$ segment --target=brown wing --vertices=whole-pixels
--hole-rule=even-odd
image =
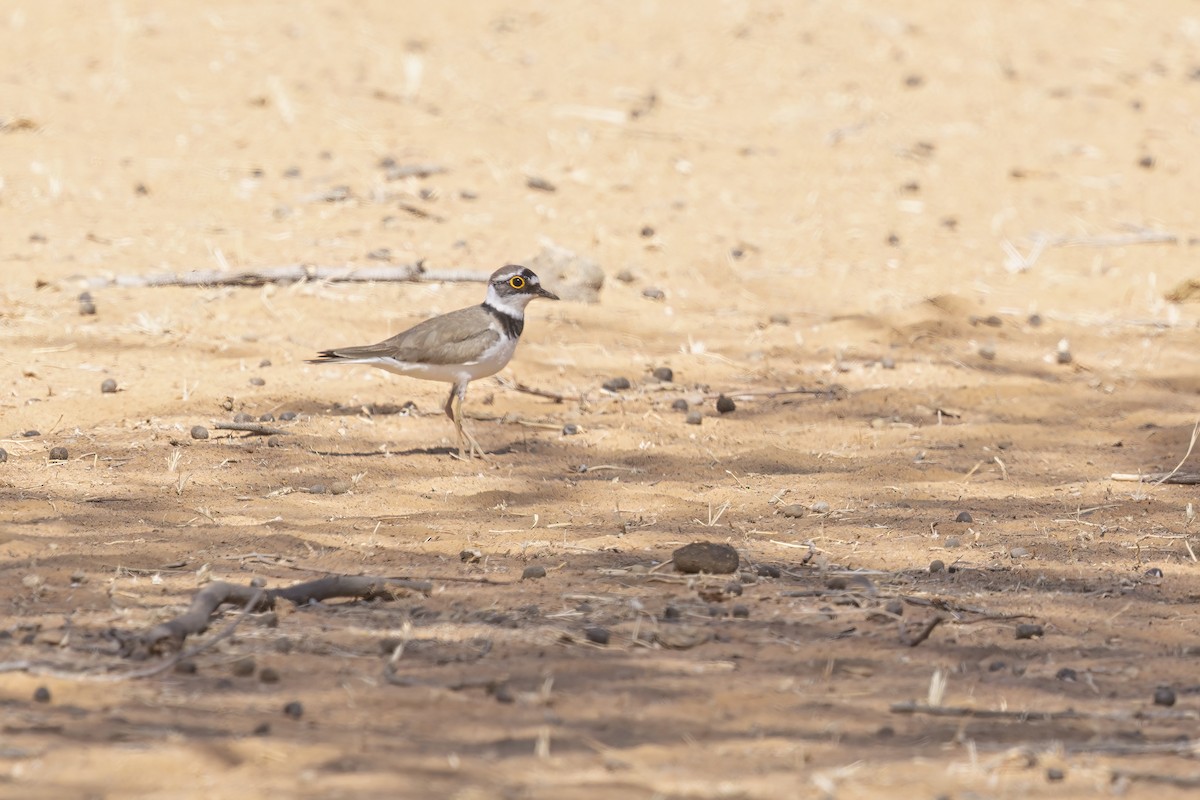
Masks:
[[[451,312],[425,321],[384,341],[373,345],[340,348],[320,353],[324,360],[351,360],[389,358],[408,363],[439,365],[470,363],[499,340],[501,334],[492,327],[490,314],[479,305]]]

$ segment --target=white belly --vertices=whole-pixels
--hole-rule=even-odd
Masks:
[[[365,363],[404,376],[451,383],[463,383],[492,375],[498,372],[508,363],[515,351],[517,340],[501,339],[498,343],[480,356],[477,360],[464,364],[439,365],[404,362],[391,358],[365,359],[351,363]]]

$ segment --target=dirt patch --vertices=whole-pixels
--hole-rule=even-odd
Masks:
[[[388,3],[20,3],[0,17],[7,58],[0,69],[2,428],[0,518],[4,731],[0,794],[15,796],[864,797],[1186,795],[1197,780],[1195,486],[1112,481],[1112,474],[1168,473],[1188,454],[1196,418],[1197,308],[1185,288],[1195,279],[1195,147],[1197,22],[1190,4],[1035,7],[1008,3],[700,4],[683,19],[673,4],[452,4],[434,11]],[[304,362],[324,348],[377,341],[425,318],[482,300],[479,282],[303,283],[148,288],[124,285],[119,276],[310,265],[355,269],[422,262],[427,270],[478,274],[535,257],[551,241],[602,265],[600,302],[531,304],[520,349],[501,377],[472,383],[465,409],[489,462],[454,461],[443,385]],[[229,605],[191,646],[234,632],[159,676],[117,679],[154,663],[119,656],[128,637],[178,615],[209,580],[283,587],[332,573],[431,581],[431,590],[242,614]],[[676,548],[698,540],[734,545],[741,563],[730,575],[679,575],[667,562]],[[239,413],[282,429],[273,439],[216,429]]]

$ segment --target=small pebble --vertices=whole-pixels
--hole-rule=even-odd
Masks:
[[[943,561],[939,559],[935,559],[929,564],[928,571],[931,573],[938,573],[944,571],[945,565]]]
[[[95,315],[97,312],[97,308],[93,301],[89,298],[87,301],[81,300],[79,306],[79,311],[80,315],[87,316]]]
[[[5,463],[8,459],[8,454],[6,450],[0,447],[0,463]]]
[[[254,421],[252,416],[245,412],[240,412],[234,416],[233,421],[235,423],[250,423]]]
[[[652,287],[648,287],[642,291],[642,296],[648,299],[656,301],[661,301],[665,299],[665,292],[658,288]]]
[[[769,316],[769,323],[774,325],[787,326],[790,324],[790,318],[787,314],[781,313],[775,313]]]
[[[955,522],[960,523],[973,523],[973,517],[969,512],[963,511],[958,514],[955,519]]]
[[[549,192],[553,192],[557,191],[557,187],[549,181],[543,178],[536,176],[531,176],[526,179],[526,184],[529,188],[540,191]]]
[[[669,605],[664,608],[662,616],[664,620],[674,621],[682,618],[682,611],[677,606]]]
[[[266,445],[270,448],[274,448],[283,447],[285,444],[283,437],[276,435],[272,435],[267,438]]]
[[[895,369],[896,364],[894,358],[889,355],[881,358],[880,365],[883,369],[890,370]]]
[[[615,279],[624,283],[630,283],[634,281],[635,277],[630,269],[625,269],[618,272]]]
[[[294,719],[299,719],[303,714],[303,704],[299,701],[291,701],[284,706],[283,711],[284,714]]]
[[[895,616],[903,616],[904,602],[897,598],[893,598],[886,603],[885,608],[886,612]]]
[[[1030,557],[1030,553],[1026,548],[1018,546],[1010,549],[1010,557],[1014,559]]]
[[[260,368],[264,368],[272,366],[272,363],[270,359],[261,359],[259,366]]]
[[[515,696],[512,691],[511,688],[506,685],[501,685],[492,690],[492,695],[497,702],[508,704],[515,702]]]
[[[810,509],[813,513],[822,514],[830,512],[830,504],[825,501],[815,501],[810,507]]]
[[[961,540],[957,537],[947,537],[944,542],[944,547],[948,549],[952,549],[957,548],[961,545]]]
[[[785,517],[796,518],[802,518],[806,516],[809,510],[801,504],[791,504],[782,507],[780,510]]]
[[[199,425],[195,425],[190,429],[190,434],[193,439],[202,440],[209,438],[209,432],[206,427]]]
[[[87,578],[87,574],[81,570],[76,570],[71,573],[70,580],[72,586],[79,586],[86,582]]]
[[[730,413],[736,410],[736,404],[733,399],[721,394],[716,401],[716,408],[719,413],[724,414]]]
[[[1153,699],[1154,704],[1167,707],[1173,706],[1176,701],[1176,693],[1170,686],[1158,686],[1154,692]]]
[[[756,566],[756,574],[761,577],[780,578],[782,573],[778,566],[770,564],[760,564]]]
[[[610,632],[605,628],[597,626],[592,626],[585,629],[585,636],[588,641],[601,645],[607,645],[610,640]]]
[[[713,574],[729,574],[737,571],[739,560],[737,550],[728,544],[708,542],[695,542],[676,549],[672,554],[675,570],[680,573],[691,574],[703,572]]]
[[[654,378],[662,382],[673,382],[673,370],[668,367],[659,367],[653,370],[653,374]]]
[[[111,393],[117,393],[117,383],[113,378],[108,378],[103,381],[101,385],[101,392],[106,394]]]
[[[317,494],[323,494],[327,491],[325,484],[314,484],[307,489],[308,493]]]
[[[655,235],[655,231],[653,227],[647,226],[643,226],[640,232],[641,237],[646,238],[650,238]]]
[[[577,424],[570,423],[563,426],[562,431],[562,436],[571,436],[579,434],[580,430]]]
[[[22,436],[26,438],[34,438],[41,436],[40,431],[33,429],[23,431]]]
[[[1059,782],[1065,779],[1065,774],[1063,770],[1057,767],[1049,767],[1046,772],[1046,777],[1049,782]]]
[[[250,378],[249,383],[254,386],[264,386],[266,381],[262,377],[257,376]]]
[[[253,588],[263,588],[268,584],[265,578],[261,576],[255,576],[250,580],[249,585]]]
[[[1076,670],[1068,667],[1062,667],[1056,674],[1056,679],[1063,681],[1074,682],[1078,680],[1078,675]]]
[[[685,422],[691,425],[698,425],[702,424],[703,416],[701,412],[697,410],[688,411]]]
[[[522,573],[522,580],[540,579],[545,578],[547,573],[545,567],[540,565],[531,565],[526,567],[525,567]]]
[[[40,703],[49,703],[51,700],[51,692],[46,686],[38,686],[33,693],[33,701]]]
[[[69,456],[67,448],[62,446],[51,447],[49,454],[49,459],[52,461],[64,461],[68,460]]]
[[[196,674],[198,670],[198,667],[195,661],[185,660],[177,663],[174,668],[174,672],[182,674]]]
[[[734,618],[738,618],[745,619],[750,617],[750,611],[749,607],[743,604],[737,604],[732,607],[731,614]]]
[[[260,415],[259,420],[261,422],[275,422],[275,415],[269,412]]]
[[[330,494],[338,495],[347,493],[351,487],[350,481],[338,480],[329,484],[328,490]]]
[[[986,344],[979,347],[977,352],[980,357],[986,360],[995,360],[997,353],[995,346],[990,344]]]
[[[724,594],[730,596],[741,596],[744,590],[740,582],[733,581],[726,584],[723,589]]]
[[[609,380],[602,384],[603,389],[614,392],[624,390],[631,388],[631,383],[626,377],[617,377]]]
[[[1015,631],[1015,638],[1019,640],[1038,638],[1044,635],[1043,625],[1030,623],[1017,624]]]
[[[235,661],[231,666],[231,671],[234,676],[239,677],[247,677],[254,674],[256,667],[255,659],[250,656],[246,656]]]
[[[271,731],[271,725],[267,722],[262,722],[253,729],[252,735],[261,737],[269,735]]]
[[[280,679],[280,675],[277,670],[269,667],[265,667],[259,673],[259,680],[263,683],[278,683]]]
[[[297,413],[292,411],[284,411],[279,416],[280,421],[291,421],[297,419]]]
[[[465,549],[460,552],[459,556],[461,561],[465,563],[477,563],[481,560],[483,555],[481,551],[477,549]]]
[[[1155,579],[1159,579],[1163,577],[1163,573],[1161,569],[1156,567],[1153,567],[1147,570],[1145,574],[1147,578]]]
[[[227,397],[222,401],[221,406],[225,411],[232,411],[234,401],[232,397]]]
[[[1032,327],[1040,327],[1043,323],[1043,319],[1040,314],[1035,313],[1028,316],[1027,323]]]
[[[680,411],[684,412],[688,411],[689,407],[688,401],[682,398],[674,400],[671,407],[673,411]]]

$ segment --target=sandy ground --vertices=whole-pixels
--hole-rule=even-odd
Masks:
[[[452,2],[14,2],[0,8],[0,437],[0,597],[4,601],[0,797],[1010,798],[1185,797],[1196,784],[1200,573],[1193,552],[1195,486],[1112,481],[1112,474],[1168,472],[1185,457],[1197,415],[1198,307],[1185,296],[1197,268],[1200,13],[1194,3],[886,2]],[[442,386],[369,370],[306,365],[319,348],[375,342],[426,317],[482,300],[480,283],[342,283],[176,288],[92,286],[94,314],[80,313],[88,279],[307,264],[360,268],[413,263],[480,274],[533,257],[550,241],[600,263],[607,277],[598,303],[533,303],[517,356],[500,377],[473,383],[466,406],[489,462],[454,461]],[[433,590],[384,601],[335,601],[252,616],[181,670],[133,680],[116,642],[178,614],[210,579],[284,586],[330,573],[429,579]],[[686,577],[663,562],[692,540],[733,544],[743,563],[736,576]],[[214,423],[287,412],[278,440],[219,433]],[[219,637],[240,615],[230,607],[194,645]],[[389,165],[445,168],[424,177],[389,175]],[[897,713],[902,702],[976,716]],[[704,415],[697,427],[671,406],[681,397]],[[513,381],[567,397],[561,403],[513,389]],[[715,412],[719,392],[737,400],[733,414]],[[622,375],[633,387],[613,394],[600,385]],[[1159,686],[1175,692],[1175,706],[1154,705]]]

